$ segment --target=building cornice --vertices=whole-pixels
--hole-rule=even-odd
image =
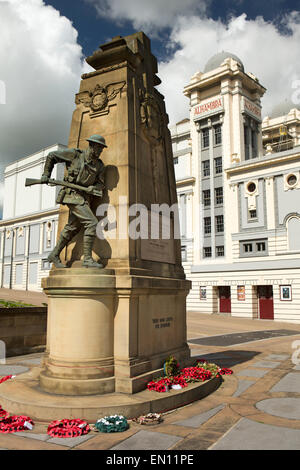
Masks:
[[[194,185],[194,184],[196,180],[196,178],[194,177],[190,177],[186,178],[179,180],[176,181],[176,187],[179,187],[184,186],[190,184],[190,185]]]
[[[59,211],[59,207],[57,207],[57,208],[49,210],[44,211],[40,211],[35,213],[28,214],[24,216],[14,218],[6,219],[0,221],[0,229],[7,226],[10,226],[21,223],[33,221],[37,219],[46,218],[50,216],[57,215],[58,215]]]
[[[273,270],[300,269],[300,258],[290,259],[286,259],[284,258],[276,260],[267,260],[266,257],[261,257],[262,259],[258,261],[244,261],[232,263],[216,264],[204,265],[195,265],[191,266],[191,273],[223,273],[227,272],[258,271]]]
[[[10,169],[6,170],[5,171],[5,178],[9,177],[17,173],[20,173],[25,170],[35,167],[40,164],[42,164],[45,162],[47,155],[42,155],[36,160],[34,160],[30,162],[25,163],[21,166],[18,165]]]
[[[173,151],[173,156],[174,158],[184,155],[189,155],[193,152],[192,151],[191,147],[189,147],[181,150]]]
[[[225,173],[229,174],[235,174],[240,173],[246,171],[250,171],[273,165],[284,164],[294,160],[300,160],[300,152],[298,152],[286,155],[282,155],[278,154],[275,158],[274,156],[267,158],[264,157],[260,159],[248,160],[245,164],[245,162],[240,163],[235,166],[224,169]]]
[[[37,163],[43,163],[46,158],[50,150],[56,150],[62,148],[68,148],[64,145],[58,143],[40,150],[39,151],[15,161],[6,166],[4,173],[5,177],[10,176],[14,174],[37,165]],[[29,162],[25,161],[34,157],[38,157],[39,158]]]

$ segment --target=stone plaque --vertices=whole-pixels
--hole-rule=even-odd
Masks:
[[[145,260],[162,262],[166,263],[175,264],[175,255],[173,221],[174,220],[161,214],[157,214],[152,211],[148,213],[148,226],[141,230],[141,259]]]
[[[175,264],[174,245],[173,240],[151,240],[153,239],[146,240],[142,239],[141,242],[141,258],[144,260],[163,262],[173,264]]]

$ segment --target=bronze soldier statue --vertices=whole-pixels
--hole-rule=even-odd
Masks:
[[[98,220],[90,208],[91,200],[93,195],[101,196],[104,185],[104,165],[102,161],[99,157],[103,149],[107,147],[105,140],[101,135],[96,134],[87,139],[89,145],[88,149],[83,151],[77,148],[50,152],[47,157],[45,164],[43,173],[40,183],[47,183],[51,184],[51,173],[55,164],[62,162],[66,164],[66,174],[64,178],[65,184],[73,187],[62,187],[57,197],[56,203],[66,205],[69,209],[69,217],[68,222],[63,229],[59,239],[53,251],[49,255],[47,259],[59,268],[63,268],[67,267],[60,261],[60,253],[80,230],[82,225],[84,227],[83,246],[83,253],[84,257],[82,265],[86,267],[93,267],[102,268],[103,265],[93,260],[92,255],[92,249],[96,233],[96,228]],[[82,190],[78,189],[77,186],[82,187]]]

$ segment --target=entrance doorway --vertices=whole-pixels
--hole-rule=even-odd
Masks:
[[[231,293],[230,286],[218,286],[219,298],[219,312],[222,313],[231,313]]]
[[[262,319],[270,319],[270,320],[274,319],[274,315],[273,294],[273,288],[270,284],[265,286],[257,286],[257,290],[259,307],[259,318]]]

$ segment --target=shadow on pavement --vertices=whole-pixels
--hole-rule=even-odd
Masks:
[[[235,365],[250,361],[257,355],[261,354],[261,352],[240,350],[228,350],[221,352],[204,354],[194,355],[192,356],[195,361],[199,359],[204,359],[212,363],[215,363],[221,367],[227,367],[229,368]]]

